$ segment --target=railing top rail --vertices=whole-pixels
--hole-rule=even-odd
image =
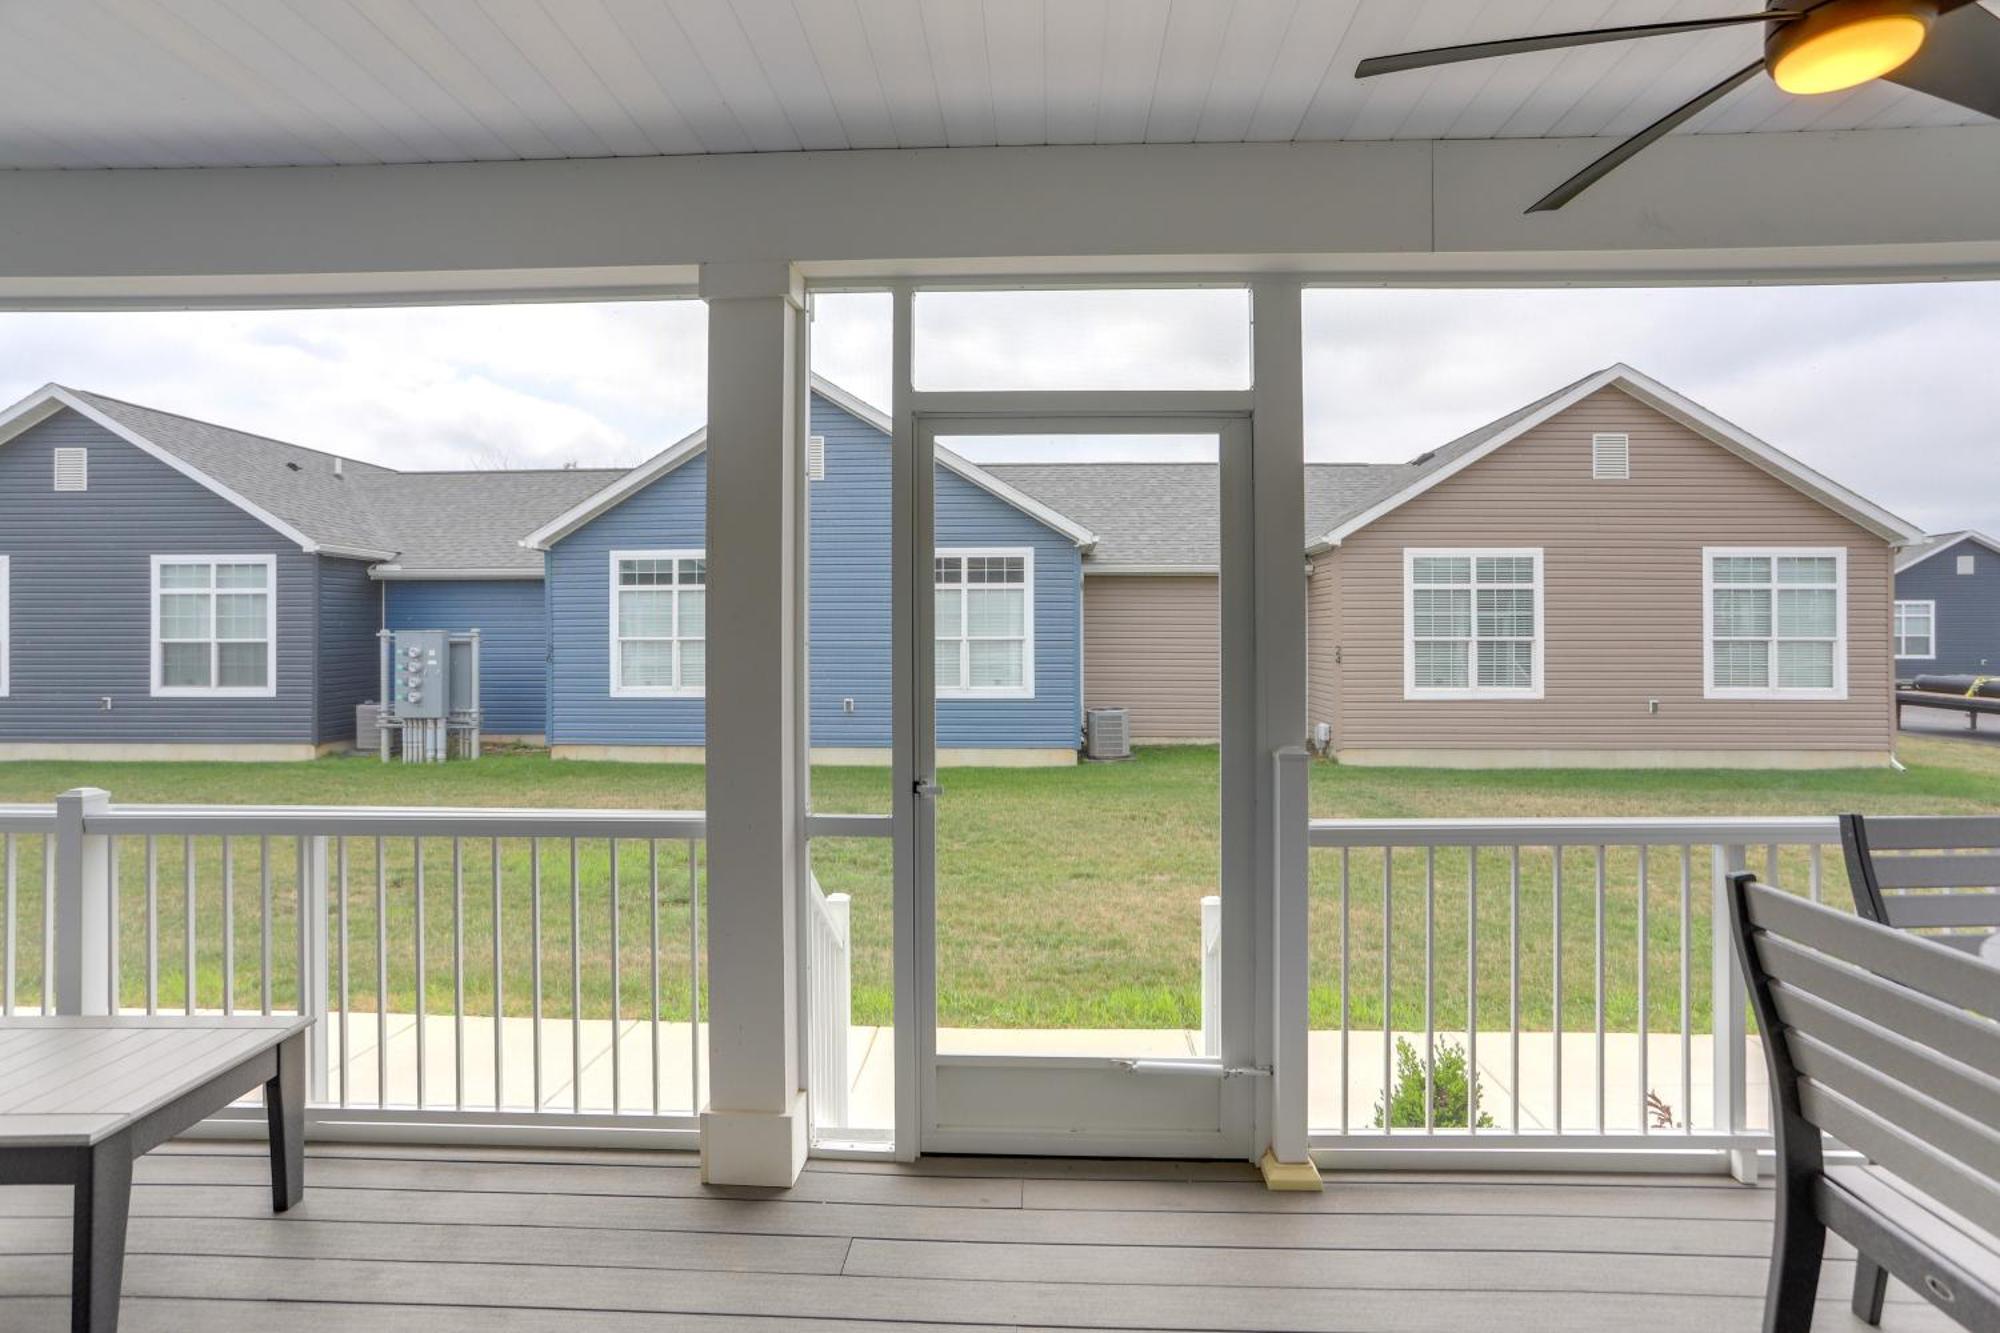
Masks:
[[[1377,848],[1382,847],[1532,847],[1597,845],[1837,844],[1840,836],[1835,816],[1691,816],[1660,818],[1588,818],[1313,820],[1310,825],[1310,843],[1319,847]]]
[[[705,813],[698,811],[655,811],[607,809],[555,809],[332,806],[211,806],[120,804],[86,817],[86,831],[95,834],[141,835],[212,834],[288,836],[589,837],[696,839],[705,836]]]
[[[45,832],[55,827],[57,819],[56,807],[51,804],[0,804],[0,833],[30,833]]]

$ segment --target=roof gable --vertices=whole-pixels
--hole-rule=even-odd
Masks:
[[[523,547],[544,551],[682,465],[705,448],[707,431],[703,426],[520,539]],[[1093,532],[987,470],[940,446],[937,450],[937,463],[1088,550],[1098,542]],[[885,413],[817,374],[811,380],[812,394],[888,438],[893,432],[893,422]]]
[[[2000,538],[1991,537],[1976,530],[1962,530],[1928,536],[1902,553],[1895,565],[1895,572],[1899,574],[1967,542],[1975,543],[2000,556]]]
[[[1363,509],[1347,517],[1309,545],[1308,554],[1322,552],[1606,387],[1617,389],[1895,545],[1911,542],[1922,536],[1917,528],[1643,373],[1621,363],[1589,375],[1413,461],[1411,477]]]

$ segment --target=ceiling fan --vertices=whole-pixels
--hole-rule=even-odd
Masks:
[[[1763,56],[1672,110],[1582,169],[1525,211],[1531,213],[1557,210],[1647,147],[1757,75],[1767,72],[1779,88],[1794,95],[1834,92],[1880,78],[2000,119],[2000,17],[1969,0],[1821,0],[1817,3],[1777,4],[1756,13],[1502,39],[1372,57],[1359,63],[1354,76],[1361,78],[1491,57],[1752,24],[1766,25]]]

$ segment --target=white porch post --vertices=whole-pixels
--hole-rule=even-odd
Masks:
[[[58,823],[54,855],[55,1013],[62,1015],[101,1015],[111,1012],[109,951],[113,927],[108,837],[85,833],[85,818],[103,813],[109,806],[109,794],[100,789],[84,787],[62,792],[56,799]]]
[[[1306,805],[1303,790],[1281,804],[1278,783],[1281,769],[1303,783],[1302,749],[1306,740],[1306,628],[1302,285],[1295,279],[1272,279],[1252,285],[1254,402],[1252,454],[1256,631],[1256,900],[1259,904],[1257,977],[1270,979],[1256,1006],[1258,1058],[1277,1075],[1266,1082],[1258,1123],[1266,1180],[1275,1188],[1318,1188],[1318,1179],[1306,1154]]]
[[[797,413],[802,283],[788,263],[704,265],[700,288],[709,310],[707,467],[708,653],[706,698],[710,1103],[702,1114],[703,1179],[718,1184],[790,1186],[804,1163],[809,1119],[802,1089],[798,998],[799,806],[804,778],[796,690],[802,597],[797,561]]]

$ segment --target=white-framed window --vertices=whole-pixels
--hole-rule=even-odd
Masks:
[[[1896,601],[1894,608],[1894,657],[1899,658],[1930,660],[1936,658],[1936,613],[1934,600]]]
[[[938,698],[1032,698],[1034,694],[1034,553],[1032,548],[939,548],[934,552],[935,616],[935,679]]]
[[[630,550],[610,552],[610,695],[625,697],[701,697],[705,689],[705,628],[706,558],[703,550]]]
[[[0,699],[10,694],[11,632],[11,564],[9,555],[0,554]]]
[[[1844,548],[1704,547],[1704,696],[1721,699],[1841,699],[1846,697],[1846,553]]]
[[[1405,548],[1405,697],[1411,699],[1540,699],[1543,691],[1543,551],[1539,548]]]
[[[151,559],[151,694],[156,697],[272,697],[276,694],[275,557],[268,555],[154,555]]]

